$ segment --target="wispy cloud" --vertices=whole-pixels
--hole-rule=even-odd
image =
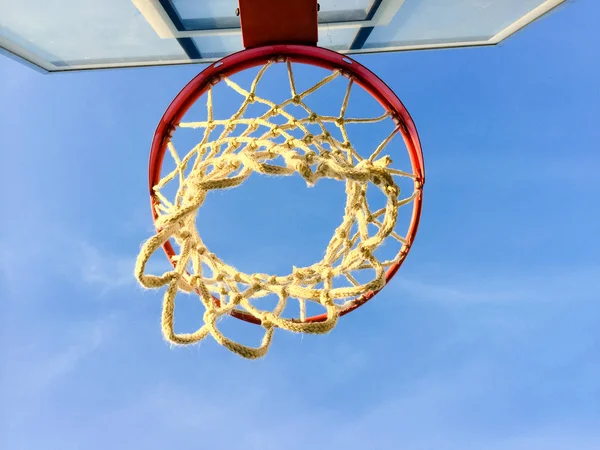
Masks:
[[[443,276],[417,277],[409,275],[399,277],[393,280],[388,288],[395,289],[409,295],[411,299],[447,303],[477,303],[529,301],[541,302],[582,301],[594,301],[600,298],[600,266],[585,266],[578,269],[571,267],[566,269],[558,267],[541,269],[535,268],[521,270],[517,273],[509,269],[501,272],[496,271],[485,275],[464,269],[449,269]]]
[[[372,401],[360,402],[361,408],[348,408],[346,402],[337,401],[334,396],[317,397],[305,386],[298,384],[294,390],[274,372],[255,380],[250,369],[250,378],[247,383],[235,384],[236,377],[224,375],[215,385],[209,385],[206,380],[179,385],[165,381],[146,389],[123,408],[107,413],[91,427],[78,429],[76,434],[84,443],[94,432],[94,428],[100,426],[114,432],[98,438],[97,445],[127,447],[124,443],[137,442],[149,450],[164,448],[168,445],[185,445],[200,439],[203,445],[221,449],[243,446],[249,449],[305,449],[307,439],[318,443],[319,448],[363,449],[367,441],[372,448],[382,449],[425,450],[429,449],[462,450],[466,448],[487,448],[497,450],[561,450],[565,448],[592,450],[600,444],[600,435],[591,423],[572,423],[526,418],[517,426],[499,431],[497,423],[507,420],[506,411],[496,413],[494,405],[501,407],[504,401],[498,393],[498,386],[502,386],[502,375],[489,365],[473,364],[448,372],[442,372],[419,379],[399,381],[374,373],[364,378],[365,384],[379,380],[376,387],[357,385],[356,389],[374,390]],[[356,392],[349,390],[344,394],[357,403]],[[521,405],[515,403],[510,406],[517,414]]]
[[[69,323],[49,323],[43,324],[37,323],[36,332],[26,334],[20,338],[16,344],[5,348],[3,378],[2,386],[6,389],[10,386],[10,390],[4,393],[13,396],[26,396],[30,398],[36,398],[66,375],[76,369],[79,363],[110,339],[114,326],[115,316],[111,316],[91,322]]]
[[[577,156],[578,164],[572,165],[572,156],[554,155],[545,154],[542,158],[536,153],[528,154],[508,155],[504,152],[499,151],[491,154],[482,152],[468,157],[452,153],[452,158],[442,157],[429,161],[428,172],[430,183],[459,184],[471,185],[484,182],[486,187],[509,186],[514,186],[516,182],[526,186],[537,184],[545,186],[553,182],[558,186],[566,182],[577,185],[597,186],[598,180],[596,167],[600,164],[600,159],[597,155],[585,154]]]
[[[72,243],[71,248],[72,264],[67,269],[75,270],[79,280],[84,283],[96,286],[102,293],[128,285],[132,284],[135,280],[133,278],[133,269],[135,261],[135,256],[113,254],[107,250],[103,251],[98,247],[87,241],[81,239]]]
[[[71,321],[59,322],[55,320],[29,317],[29,330],[22,330],[9,324],[4,324],[5,343],[2,347],[2,369],[0,373],[0,400],[3,406],[0,412],[0,432],[15,448],[31,448],[24,444],[20,447],[18,443],[28,441],[33,437],[25,435],[30,423],[43,417],[45,422],[51,415],[58,419],[65,408],[59,407],[60,401],[52,409],[47,406],[56,401],[55,393],[68,390],[70,383],[79,378],[78,373],[87,360],[100,350],[111,338],[116,317],[110,316],[98,320],[74,323]]]
[[[56,226],[44,230],[29,240],[13,239],[0,239],[0,279],[15,296],[44,282],[56,284],[56,277],[77,285],[86,285],[93,289],[100,296],[118,289],[136,284],[133,274],[137,247],[129,247],[121,253],[115,253],[102,245],[102,242],[94,243],[63,226]],[[170,268],[166,258],[157,257],[150,261],[148,270],[159,273]]]
[[[387,399],[356,414],[352,414],[353,418],[340,425],[328,445],[340,448],[358,449],[362,443],[369,442],[373,448],[386,449],[400,448],[409,450],[426,449],[462,450],[466,448],[481,448],[503,450],[538,450],[574,448],[589,450],[597,448],[600,443],[600,435],[591,423],[570,424],[531,417],[523,417],[521,423],[512,427],[498,427],[498,423],[507,421],[506,411],[496,412],[494,407],[501,408],[505,405],[501,393],[502,375],[489,366],[475,364],[450,372],[445,372],[406,384],[390,385],[390,394]],[[527,406],[515,403],[509,406],[520,417],[523,413],[518,410]]]

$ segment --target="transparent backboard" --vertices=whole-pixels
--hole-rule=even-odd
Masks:
[[[237,0],[0,0],[0,48],[4,54],[14,57],[43,71],[54,72],[95,69],[210,62],[243,49],[239,19],[236,15]],[[319,45],[347,54],[411,50],[451,47],[491,45],[498,43],[566,1],[562,0],[319,0]],[[273,9],[282,0],[273,0]]]

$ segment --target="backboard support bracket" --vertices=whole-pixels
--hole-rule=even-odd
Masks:
[[[283,0],[276,2],[269,0],[239,0],[239,10],[243,43],[246,49],[278,44],[292,44],[316,46],[318,41],[318,5],[317,0]]]

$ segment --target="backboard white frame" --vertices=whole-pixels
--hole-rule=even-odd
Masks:
[[[197,63],[212,63],[220,58],[203,58],[199,60],[187,58],[172,60],[140,62],[123,62],[60,66],[44,60],[32,52],[0,36],[0,53],[17,60],[39,71],[52,73],[102,69],[170,65]],[[376,48],[337,50],[344,54],[376,53],[431,49],[483,46],[489,46],[498,44],[568,0],[547,0],[522,17],[487,40],[444,43],[433,43],[395,46]],[[164,39],[182,39],[214,35],[239,35],[241,44],[241,28],[235,28],[187,31],[178,30],[159,0],[130,0],[139,11],[158,36]],[[331,23],[319,23],[319,28],[325,30],[344,29],[352,28],[356,29],[357,34],[366,27],[386,26],[396,14],[401,14],[401,9],[406,0],[381,0],[377,9],[372,18],[368,20]]]

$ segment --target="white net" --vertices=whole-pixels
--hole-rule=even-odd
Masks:
[[[282,102],[274,102],[257,95],[257,88],[266,71],[277,62],[273,61],[261,67],[248,90],[227,77],[220,81],[243,97],[242,104],[234,114],[224,119],[215,118],[212,86],[206,93],[206,121],[179,123],[179,127],[201,130],[201,139],[192,149],[180,155],[171,140],[167,147],[176,169],[167,171],[154,189],[157,202],[157,233],[142,245],[134,273],[143,287],[150,288],[167,287],[163,303],[162,332],[169,342],[182,345],[195,343],[210,335],[223,346],[245,358],[258,358],[267,353],[275,328],[302,333],[326,334],[335,326],[340,314],[366,293],[380,289],[386,284],[386,271],[404,258],[411,243],[397,229],[399,209],[414,202],[422,188],[415,174],[390,167],[392,158],[384,152],[394,136],[400,133],[400,123],[396,120],[386,138],[365,158],[352,145],[347,130],[348,124],[377,123],[390,118],[390,112],[371,118],[347,117],[347,111],[354,80],[349,76],[338,116],[320,115],[307,105],[307,98],[336,79],[344,79],[339,71],[334,71],[308,89],[298,92],[291,63],[286,62],[290,91],[289,98]],[[211,252],[201,238],[196,225],[196,216],[210,191],[238,187],[253,173],[275,176],[299,175],[311,186],[324,177],[344,182],[347,199],[341,224],[334,231],[321,260],[305,267],[295,267],[287,274],[243,273]],[[228,338],[217,327],[218,318],[240,310],[256,319],[265,328],[262,343],[257,347],[251,347]],[[192,333],[177,333],[174,328],[175,299],[178,291],[197,292],[205,309],[202,326]],[[169,240],[175,243],[174,269],[159,275],[145,274],[149,258]],[[382,207],[373,211],[368,202],[367,189],[375,187],[386,197]],[[376,257],[376,250],[390,239],[400,245],[390,260]],[[325,314],[324,320],[315,321],[307,320],[307,302],[321,305]],[[258,299],[274,294],[278,300],[274,308],[260,309]],[[284,317],[283,312],[292,300],[299,304],[295,318]],[[398,177],[411,180],[412,191],[401,196]],[[252,104],[261,104],[268,110],[251,118],[248,110]],[[168,185],[176,187],[174,196],[167,198],[165,192]],[[292,114],[285,108],[300,107],[305,114]],[[332,126],[338,130],[339,140],[329,130]],[[320,133],[310,133],[316,126]]]

